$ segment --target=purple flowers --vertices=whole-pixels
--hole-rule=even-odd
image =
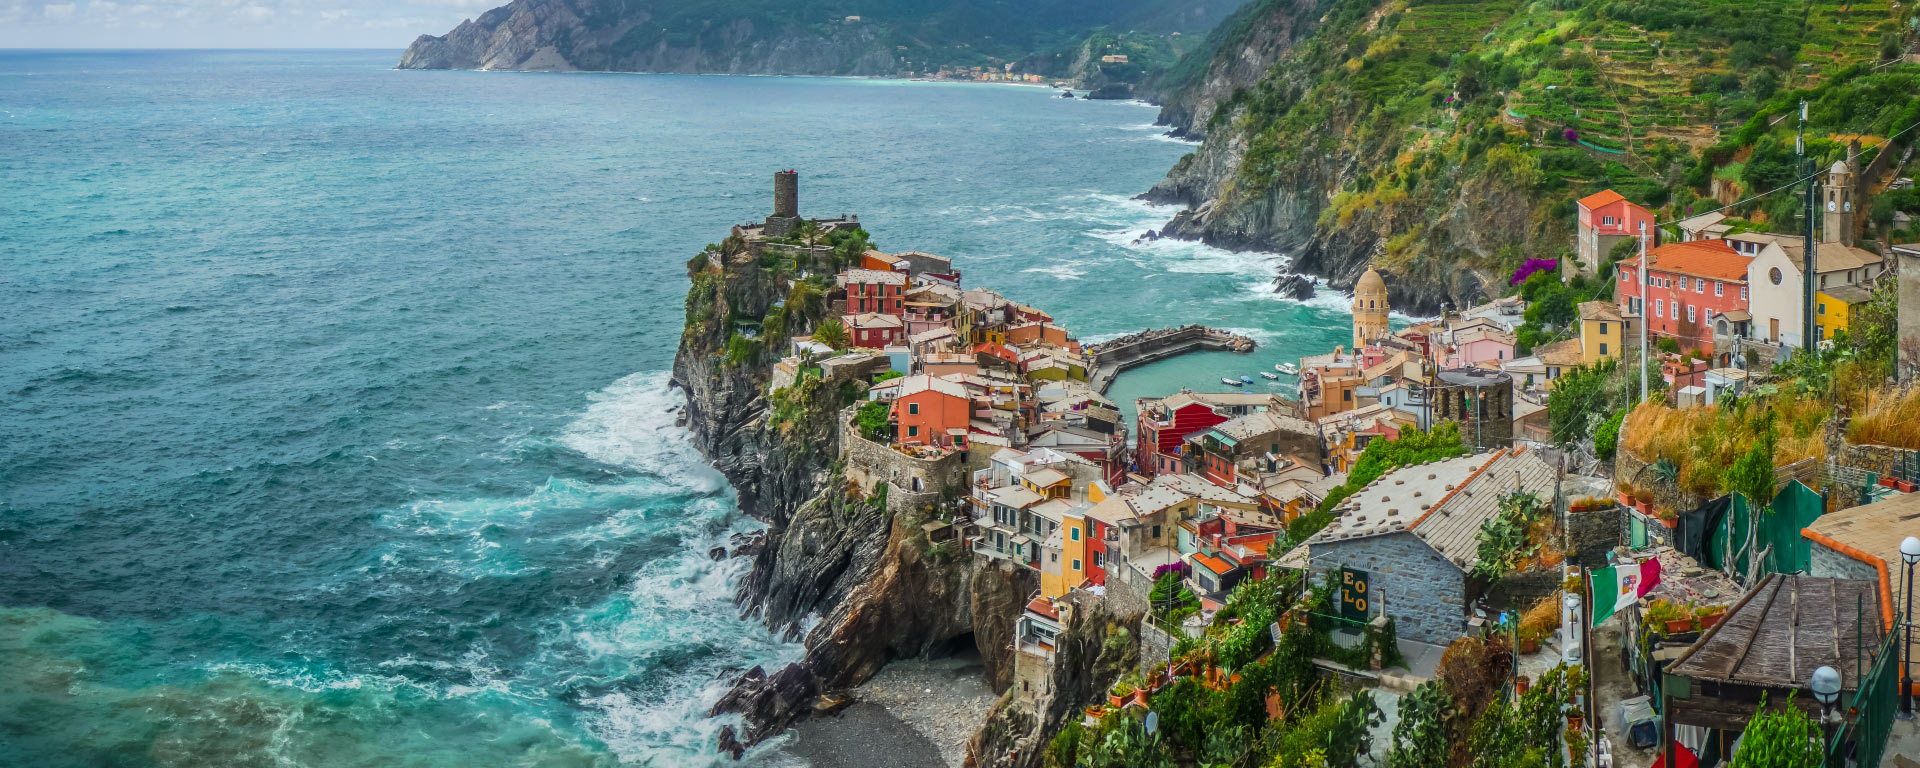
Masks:
[[[1577,142],[1579,135],[1577,131],[1570,128],[1564,129],[1563,137],[1568,143]]]
[[[1557,270],[1559,265],[1557,261],[1552,259],[1530,259],[1524,265],[1514,272],[1510,280],[1510,285],[1518,285],[1523,283],[1534,274],[1538,272]]]
[[[1184,560],[1179,562],[1170,563],[1157,567],[1152,574],[1152,578],[1156,581],[1164,575],[1170,573],[1174,573],[1184,577],[1189,572],[1189,566]]]

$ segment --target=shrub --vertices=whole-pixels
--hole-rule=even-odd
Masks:
[[[1791,694],[1786,706],[1769,708],[1763,696],[1755,717],[1746,725],[1737,750],[1729,763],[1730,768],[1817,768],[1825,763],[1821,748],[1824,741],[1820,727],[1798,707],[1793,705]]]
[[[1610,460],[1614,458],[1617,452],[1619,434],[1621,426],[1627,413],[1626,409],[1620,409],[1602,423],[1595,433],[1594,440],[1596,456],[1603,460]]]

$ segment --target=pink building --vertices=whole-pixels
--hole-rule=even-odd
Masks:
[[[1449,332],[1449,343],[1442,367],[1450,369],[1475,367],[1484,363],[1497,367],[1514,358],[1515,336],[1490,323],[1475,323],[1464,328]]]
[[[1646,209],[1627,201],[1619,194],[1609,189],[1589,196],[1578,201],[1576,265],[1581,272],[1591,275],[1596,273],[1614,245],[1623,240],[1637,238],[1644,222],[1650,246],[1658,243],[1654,214]]]

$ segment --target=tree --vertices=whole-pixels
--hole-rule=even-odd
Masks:
[[[812,338],[816,341],[829,346],[837,350],[847,348],[849,341],[848,331],[840,319],[831,317],[823,321],[813,334]]]
[[[804,219],[794,230],[795,235],[802,240],[810,249],[817,244],[822,234],[820,226],[814,221],[810,219]]]
[[[1776,486],[1773,457],[1778,434],[1771,409],[1764,411],[1758,440],[1729,468],[1725,476],[1725,490],[1739,493],[1747,498],[1749,505],[1746,545],[1748,552],[1747,575],[1758,573],[1761,559],[1764,555],[1757,539],[1759,522],[1764,514],[1769,513]],[[1731,564],[1731,557],[1722,561]]]
[[[1730,768],[1818,768],[1823,765],[1822,734],[1817,723],[1795,705],[1790,695],[1786,707],[1768,708],[1763,697],[1756,714],[1745,727],[1739,746],[1729,763]]]
[[[1603,361],[1593,367],[1581,366],[1565,373],[1554,382],[1553,392],[1547,403],[1551,439],[1561,446],[1573,445],[1594,434],[1594,420],[1620,405],[1621,390],[1617,385],[1618,366],[1613,361]]]
[[[891,406],[889,402],[881,400],[873,400],[862,405],[856,414],[856,422],[864,436],[872,440],[886,440],[891,438],[892,426],[890,419]]]
[[[1399,720],[1393,731],[1393,745],[1388,757],[1388,764],[1395,768],[1446,768],[1449,751],[1446,720],[1453,704],[1442,680],[1428,680],[1399,701]]]
[[[1624,418],[1627,413],[1627,409],[1621,408],[1610,417],[1601,423],[1600,427],[1595,431],[1594,440],[1596,457],[1603,460],[1610,460],[1614,458],[1617,452],[1619,435]]]

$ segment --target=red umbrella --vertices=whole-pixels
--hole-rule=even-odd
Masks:
[[[1696,755],[1683,745],[1675,744],[1674,749],[1676,756],[1676,768],[1699,768],[1699,762]],[[1665,754],[1664,749],[1658,759],[1652,764],[1652,768],[1665,768]]]

